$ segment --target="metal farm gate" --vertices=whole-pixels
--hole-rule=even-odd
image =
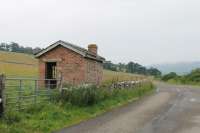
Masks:
[[[43,102],[51,100],[53,94],[59,92],[59,88],[61,87],[61,79],[43,79],[23,78],[8,78],[2,75],[0,75],[0,103],[2,103],[2,105],[0,107],[0,115],[1,113],[1,112],[9,110],[21,110],[26,108],[37,104]],[[2,107],[2,111],[1,110]]]

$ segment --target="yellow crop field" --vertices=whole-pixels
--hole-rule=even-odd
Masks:
[[[0,61],[5,61],[18,62],[22,63],[31,64],[37,65],[38,61],[39,60],[35,59],[33,55],[31,55],[20,53],[10,52],[0,51]]]
[[[0,74],[5,74],[6,76],[13,77],[37,77],[38,75],[38,68],[37,66],[33,66],[18,64],[2,63],[0,63]]]
[[[121,72],[117,72],[106,70],[104,70],[103,78],[103,82],[110,81],[127,81],[136,80],[143,79],[145,76],[134,74],[127,73]]]
[[[13,77],[37,77],[38,75],[38,60],[33,57],[35,56],[20,53],[8,52],[0,51],[0,74],[5,74],[6,76]]]
[[[8,52],[0,51],[0,74],[5,74],[6,76],[13,77],[38,77],[38,60],[34,58],[34,56],[21,53]],[[120,72],[116,72],[105,70],[104,69],[103,76],[103,82],[116,80],[118,81],[135,80],[143,78],[144,76],[133,74],[126,73]]]

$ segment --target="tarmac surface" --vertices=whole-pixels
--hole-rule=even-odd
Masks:
[[[170,85],[162,83],[157,83],[157,92],[154,94],[136,102],[131,103],[127,105],[113,110],[97,117],[93,119],[86,121],[74,126],[60,130],[58,133],[200,133],[200,87],[198,87]]]

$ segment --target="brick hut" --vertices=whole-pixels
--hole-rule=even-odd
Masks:
[[[97,45],[93,44],[88,45],[88,50],[80,47],[76,45],[66,42],[60,40],[51,45],[45,49],[41,51],[35,55],[39,60],[39,75],[40,79],[57,79],[61,77],[62,77],[63,81],[63,83],[73,84],[75,85],[87,83],[98,84],[102,81],[103,71],[103,63],[105,60],[104,58],[98,55],[97,50],[98,50]]]

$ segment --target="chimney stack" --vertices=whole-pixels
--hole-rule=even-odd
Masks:
[[[95,55],[97,55],[97,52],[98,48],[96,44],[89,44],[88,47],[88,51],[94,54]]]

